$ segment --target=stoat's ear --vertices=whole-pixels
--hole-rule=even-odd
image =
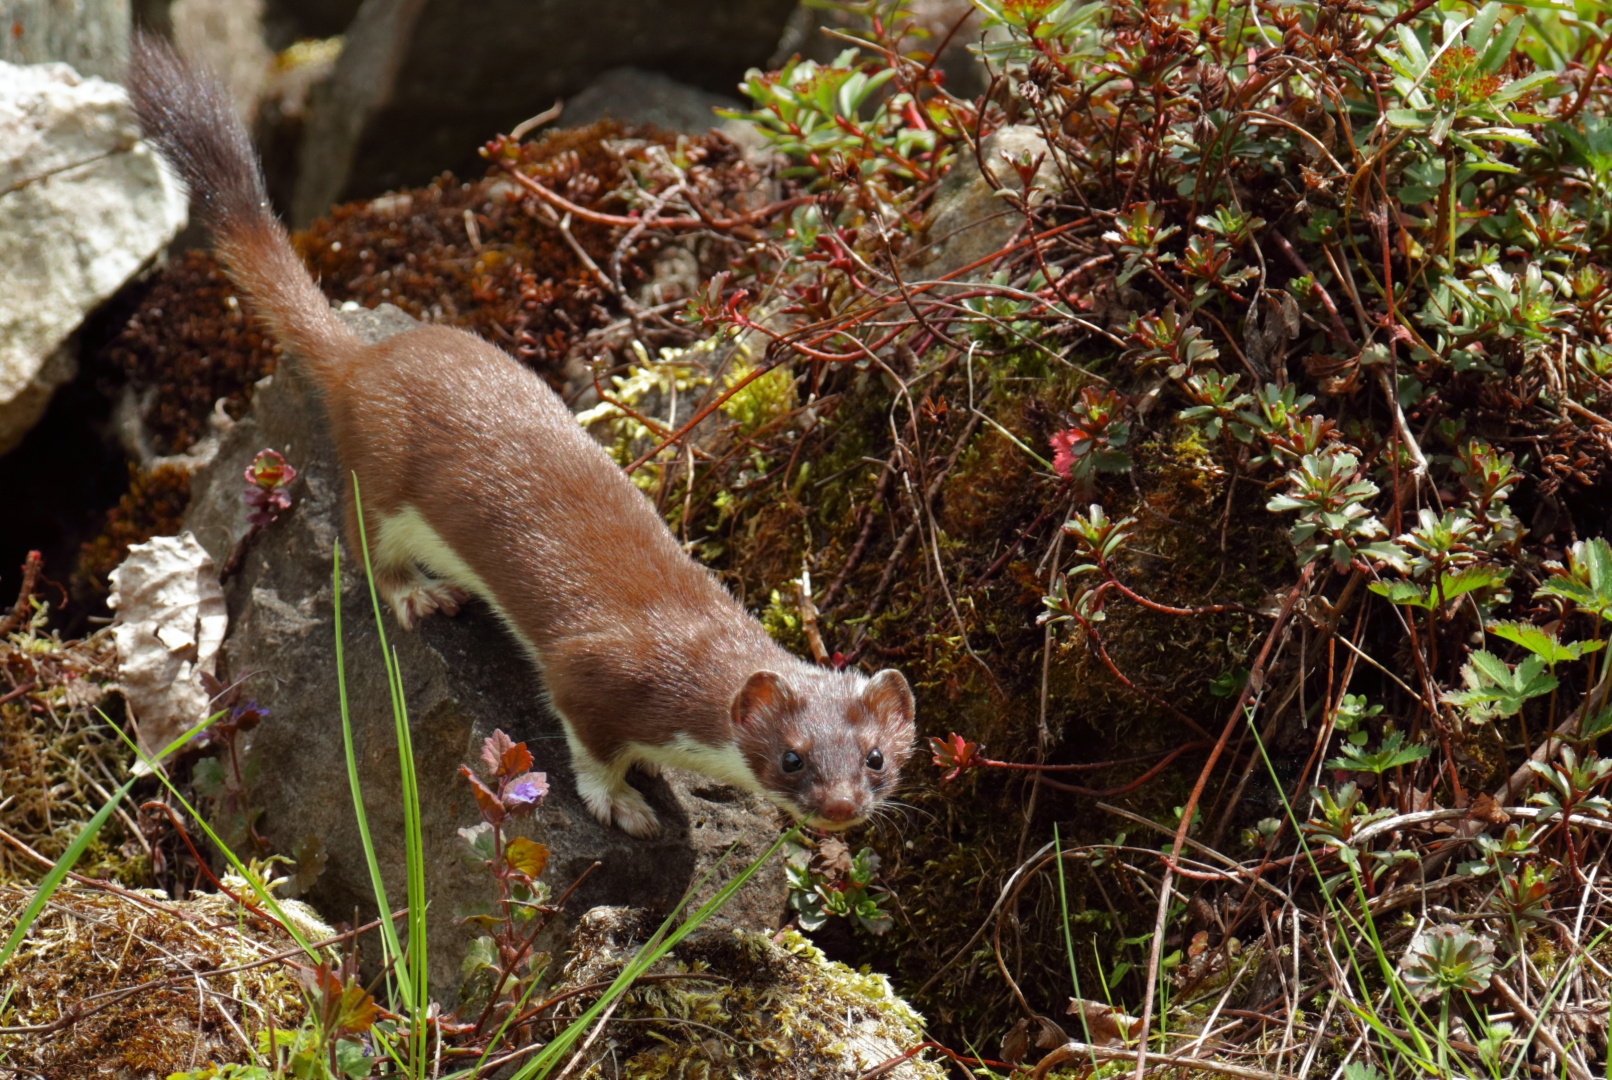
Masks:
[[[730,708],[732,721],[737,726],[753,725],[779,719],[796,706],[795,695],[781,675],[770,670],[759,670],[750,675],[733,697]]]
[[[891,667],[880,671],[871,677],[862,692],[862,700],[871,713],[883,724],[896,730],[903,743],[915,738],[915,699],[908,683],[900,672]]]

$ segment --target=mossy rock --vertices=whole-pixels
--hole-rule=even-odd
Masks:
[[[651,981],[642,981],[625,994],[576,1076],[585,1080],[688,1078],[702,1080],[804,1080],[830,1076],[856,1077],[924,1042],[923,1018],[895,993],[886,977],[828,960],[816,946],[787,928],[779,936],[726,929],[691,938],[650,970]],[[571,958],[550,998],[577,988],[608,984],[654,931],[656,922],[637,910],[597,907],[580,919]],[[946,1069],[920,1054],[882,1074],[897,1080],[942,1080]],[[584,993],[568,999],[555,1011],[562,1017],[577,1017],[593,1003],[595,995]]]

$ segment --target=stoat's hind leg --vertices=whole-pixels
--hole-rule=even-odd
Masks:
[[[437,611],[449,616],[456,615],[469,596],[465,591],[444,581],[430,577],[413,562],[403,564],[376,568],[375,579],[377,590],[393,610],[401,626],[406,630],[412,630],[419,620]]]
[[[438,611],[453,617],[470,597],[465,589],[426,572],[416,560],[423,543],[436,539],[433,533],[420,527],[418,514],[406,508],[404,512],[388,515],[366,512],[367,535],[376,587],[393,611],[404,629],[411,630],[423,618]],[[349,499],[349,536],[357,542],[356,515],[352,513]]]

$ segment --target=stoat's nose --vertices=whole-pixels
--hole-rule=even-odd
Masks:
[[[818,808],[817,817],[832,827],[852,823],[858,816],[858,805],[855,799],[841,792],[836,792],[823,799]]]

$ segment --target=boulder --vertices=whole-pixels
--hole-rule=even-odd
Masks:
[[[371,828],[392,905],[404,904],[403,826],[394,725],[376,625],[361,562],[340,537],[340,478],[322,404],[289,361],[257,389],[251,412],[227,432],[213,462],[195,475],[186,525],[221,565],[245,532],[242,472],[260,449],[273,448],[298,470],[291,509],[257,538],[225,592],[231,625],[218,663],[221,680],[246,679],[244,695],[271,712],[251,736],[252,803],[264,810],[258,827],[280,851],[293,852],[306,837],[318,837],[328,862],[306,898],[331,919],[372,918],[374,902],[349,795],[338,704],[331,561],[341,543],[343,645],[356,755]],[[432,616],[414,633],[402,631],[389,611],[383,616],[388,642],[395,648],[409,712],[421,801],[429,898],[430,980],[439,1000],[452,1004],[470,934],[453,914],[494,896],[491,876],[464,871],[458,830],[481,820],[459,765],[479,762],[481,743],[495,728],[528,745],[551,787],[535,817],[516,827],[552,852],[544,878],[559,894],[597,861],[601,864],[566,905],[575,914],[599,903],[628,904],[666,912],[729,848],[737,846],[720,879],[759,855],[777,835],[778,818],[759,800],[703,777],[668,771],[659,779],[635,779],[663,820],[663,836],[646,842],[598,824],[578,798],[560,721],[545,708],[539,676],[493,615],[476,603],[454,618]],[[724,911],[717,925],[775,927],[785,908],[785,876],[780,859],[759,873]],[[401,310],[387,306],[343,312],[343,318],[370,341],[414,325]],[[556,922],[538,948],[559,948],[564,920]]]
[[[729,133],[729,127],[748,133],[750,126],[715,115],[714,109],[744,109],[744,103],[732,95],[715,93],[677,81],[661,73],[633,67],[618,67],[603,73],[582,91],[566,101],[559,121],[566,126],[582,126],[607,118],[629,125],[649,125],[666,131],[702,134],[714,127]]]
[[[1006,188],[1021,193],[1024,185],[1009,162],[1025,159],[1041,162],[1032,179],[1032,202],[1038,203],[1063,189],[1062,177],[1039,129],[1026,125],[1005,126],[982,141],[978,158],[964,147],[936,193],[925,226],[928,244],[916,252],[911,264],[926,278],[937,278],[965,267],[1003,248],[1024,223],[1024,217],[999,191]],[[988,265],[971,272],[967,277],[979,281],[990,275]]]
[[[21,65],[41,64],[54,61],[71,65],[79,74],[120,81],[128,57],[131,23],[131,0],[8,0],[2,9],[4,30],[0,35],[0,61]]]
[[[599,72],[626,65],[656,72],[710,92],[731,93],[748,68],[763,63],[772,52],[795,0],[734,0],[716,5],[703,0],[596,0],[587,4],[510,0],[365,0],[348,29],[337,69],[312,102],[291,215],[300,226],[323,214],[337,201],[371,196],[387,189],[421,184],[448,168],[466,176],[481,171],[476,149],[485,141],[588,86]]]
[[[141,140],[122,88],[96,78],[82,78],[64,63],[49,63],[26,67],[0,62],[0,455],[13,448],[40,417],[56,388],[74,376],[77,365],[71,336],[88,313],[112,295],[166,245],[185,222],[187,206],[184,190]]]

